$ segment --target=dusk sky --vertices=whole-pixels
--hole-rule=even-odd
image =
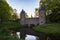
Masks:
[[[18,9],[17,10],[18,15],[21,11],[23,9],[27,12],[30,17],[31,14],[34,15],[35,8],[38,8],[39,4],[39,0],[7,0],[8,4],[14,9]]]

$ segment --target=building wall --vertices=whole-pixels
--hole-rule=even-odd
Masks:
[[[45,24],[46,20],[46,18],[45,11],[40,11],[39,16],[39,25]]]
[[[31,24],[38,25],[36,24],[42,25],[46,23],[46,13],[44,7],[42,6],[39,11],[39,17],[38,18],[34,17],[36,18],[26,18],[25,15],[25,11],[23,9],[20,15],[21,16],[20,23],[21,24],[25,25],[26,24],[30,25]]]
[[[28,18],[25,20],[25,24],[30,24],[28,25],[32,24],[36,25],[39,24],[39,18]]]
[[[39,17],[37,18],[25,18],[24,13],[22,16],[21,14],[20,24],[24,24],[22,25],[28,24],[28,25],[32,24],[36,25],[39,24],[40,25],[45,24],[46,20],[45,16],[46,18],[45,11],[40,11],[39,13]]]

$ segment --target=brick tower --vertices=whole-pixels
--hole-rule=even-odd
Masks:
[[[42,5],[39,9],[39,25],[45,24],[46,20],[46,13],[44,5],[43,7]]]
[[[25,11],[23,9],[20,14],[20,23],[24,25],[25,23]]]

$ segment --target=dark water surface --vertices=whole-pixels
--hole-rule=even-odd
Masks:
[[[25,38],[25,40],[36,40],[38,38],[36,36],[30,35],[27,34]],[[17,35],[20,39],[20,32],[17,32]]]

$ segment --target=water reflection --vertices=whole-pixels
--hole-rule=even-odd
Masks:
[[[18,38],[20,38],[20,32],[16,32]]]
[[[25,40],[36,40],[36,36],[28,35],[26,35]]]
[[[26,35],[25,40],[37,40],[37,37],[32,35]],[[20,38],[20,32],[16,32],[18,38]]]

